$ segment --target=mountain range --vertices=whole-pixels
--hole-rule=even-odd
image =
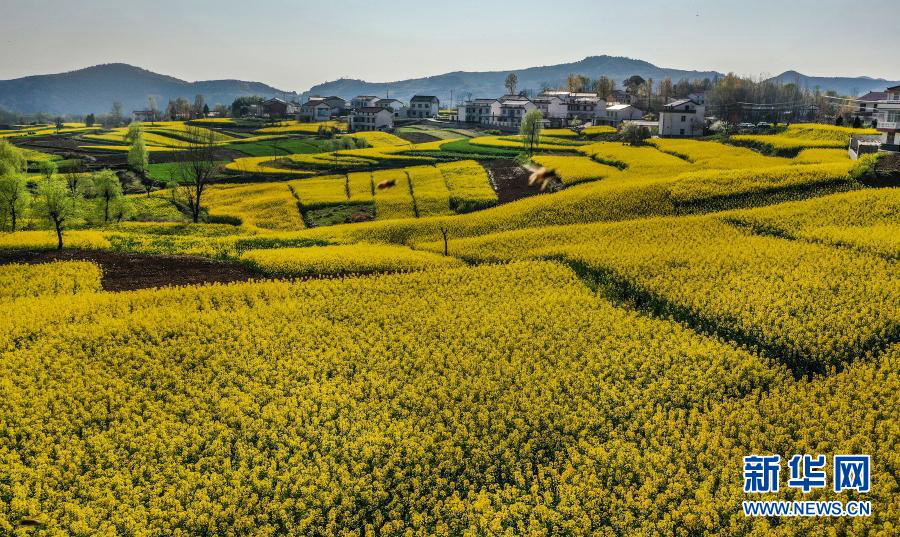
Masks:
[[[114,102],[121,102],[125,113],[130,114],[132,110],[147,109],[149,97],[153,97],[160,109],[165,109],[168,100],[183,97],[192,102],[195,95],[202,94],[210,107],[218,103],[229,105],[239,96],[259,95],[266,97],[278,96],[289,99],[300,98],[296,93],[283,91],[262,83],[236,80],[217,80],[189,82],[125,64],[115,63],[101,65],[59,74],[30,76],[11,80],[0,81],[0,108],[20,114],[46,113],[54,115],[99,113],[108,113]]]
[[[455,98],[498,96],[505,93],[504,82],[510,72],[517,74],[519,89],[539,90],[543,87],[563,87],[568,74],[578,74],[594,78],[604,75],[610,77],[620,86],[625,79],[633,75],[660,80],[670,76],[673,80],[723,77],[723,73],[659,67],[643,60],[602,55],[589,57],[575,62],[513,70],[473,72],[459,71],[427,77],[389,82],[374,82],[345,78],[316,85],[302,93],[281,90],[262,83],[236,80],[218,80],[189,82],[121,63],[105,64],[60,74],[30,76],[11,80],[0,81],[0,108],[21,114],[49,113],[54,115],[100,113],[107,113],[115,101],[121,102],[125,112],[146,108],[149,96],[153,96],[160,108],[164,108],[169,99],[183,97],[192,101],[196,94],[202,94],[210,106],[219,103],[229,105],[236,97],[254,95],[304,100],[311,95],[335,95],[348,99],[358,95],[388,96],[406,101],[415,94],[434,95],[444,101]],[[783,83],[796,83],[805,88],[836,91],[843,95],[859,95],[871,91],[879,91],[900,82],[866,77],[812,77],[793,71],[787,71],[771,79]]]

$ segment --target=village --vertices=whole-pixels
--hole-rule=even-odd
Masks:
[[[628,124],[646,128],[651,136],[668,137],[702,137],[720,130],[745,133],[768,132],[780,123],[817,121],[819,112],[814,105],[794,106],[790,111],[767,105],[744,106],[740,117],[752,116],[760,121],[720,121],[723,111],[708,107],[705,90],[692,91],[681,97],[656,96],[664,101],[650,111],[650,97],[630,91],[614,89],[604,96],[597,92],[558,90],[544,90],[530,98],[525,90],[516,94],[514,82],[508,85],[509,93],[498,97],[472,98],[442,106],[440,99],[433,95],[414,95],[407,103],[394,98],[362,95],[347,99],[336,96],[312,96],[305,102],[299,103],[275,97],[246,107],[245,114],[252,117],[310,122],[344,121],[350,132],[375,131],[392,132],[395,127],[423,121],[504,132],[519,132],[525,114],[533,110],[540,111],[544,128],[572,128],[576,130],[594,126],[610,126],[618,129]],[[876,128],[880,135],[854,135],[848,149],[853,160],[864,153],[900,151],[900,85],[856,97],[836,97],[846,112],[829,119],[839,125],[846,120],[847,126]],[[148,111],[134,111],[134,121],[148,121]]]

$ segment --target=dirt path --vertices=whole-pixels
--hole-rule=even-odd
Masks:
[[[106,251],[77,250],[49,251],[7,251],[0,251],[0,265],[11,263],[26,263],[31,264],[64,261],[84,260],[94,262],[101,266],[103,271],[102,286],[105,291],[123,291],[148,288],[199,284],[217,282],[223,283],[248,280],[259,276],[242,264],[230,262],[221,262],[198,257],[119,253]]]
[[[528,187],[528,181],[530,174],[526,169],[520,166],[510,159],[499,159],[482,163],[488,172],[492,179],[501,204],[536,195],[541,194],[539,187]]]

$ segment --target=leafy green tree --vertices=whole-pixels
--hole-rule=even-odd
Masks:
[[[45,161],[39,161],[38,166],[40,174],[42,175],[44,179],[52,179],[56,175],[57,171],[57,167],[55,163],[46,159]]]
[[[92,181],[98,206],[98,211],[102,214],[104,223],[108,222],[110,218],[110,207],[112,203],[123,195],[121,183],[115,173],[110,170],[103,170],[93,175]]]
[[[95,116],[92,112],[85,117],[85,125],[88,127],[92,127],[96,121]]]
[[[56,117],[55,120],[55,126],[56,134],[59,134],[64,125],[63,120],[61,117]]]
[[[132,144],[128,154],[128,163],[130,168],[136,173],[143,177],[146,173],[149,162],[149,155],[142,136],[139,132]]]
[[[127,143],[132,144],[142,135],[142,130],[143,128],[141,122],[133,122],[129,125],[128,130],[124,138]]]
[[[637,96],[640,90],[646,83],[645,79],[639,75],[633,75],[624,81],[623,80],[623,85],[630,94]]]
[[[539,109],[533,109],[525,114],[520,127],[520,132],[525,147],[528,151],[529,157],[533,156],[535,148],[539,146],[541,131],[543,127],[543,115]]]
[[[63,233],[66,227],[78,212],[77,197],[72,195],[64,181],[52,177],[48,178],[44,177],[39,186],[35,208],[36,214],[48,220],[55,230],[58,240],[57,250],[63,250]]]
[[[632,122],[627,122],[622,129],[622,139],[630,145],[634,146],[642,144],[645,140],[650,138],[650,132],[648,128],[636,124]]]
[[[65,174],[65,178],[67,185],[73,196],[79,194],[80,190],[79,188],[82,183],[84,178],[85,167],[82,160],[76,160],[67,170]]]
[[[111,201],[110,206],[110,219],[116,222],[120,222],[129,218],[131,218],[134,213],[134,209],[130,200],[126,196],[121,196]]]
[[[11,231],[16,231],[18,218],[23,214],[28,205],[30,197],[25,177],[21,174],[14,173],[10,174],[0,175],[0,214],[4,215],[4,222],[7,215],[11,220]]]
[[[26,171],[27,162],[20,150],[5,140],[0,140],[0,176],[11,174],[20,174]]]

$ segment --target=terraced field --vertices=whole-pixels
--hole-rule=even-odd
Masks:
[[[385,133],[363,134],[338,149],[293,123],[271,127],[288,133],[245,133],[245,137],[283,136],[327,151],[235,157],[203,195],[201,222],[191,223],[177,188],[123,195],[135,210],[119,222],[75,217],[64,227],[62,252],[46,208],[48,192],[74,192],[82,211],[99,210],[98,182],[68,190],[64,173],[33,178],[36,202],[21,206],[28,229],[0,234],[0,534],[201,535],[893,535],[900,515],[900,238],[900,189],[869,186],[877,157],[851,162],[833,141],[848,131],[811,125],[794,126],[777,135],[722,141],[654,139],[639,146],[611,140],[609,132],[546,131],[537,153],[525,158],[522,141],[512,136],[461,136],[416,143]],[[744,493],[743,456],[776,453],[784,460],[796,455],[870,454],[873,487],[867,493],[835,492],[830,485],[807,494],[785,483],[766,500],[872,501],[869,517],[744,517],[740,502],[760,496]],[[559,184],[539,195],[522,165],[552,169]],[[166,148],[178,154],[181,127],[160,125]],[[241,143],[211,121],[223,146]],[[514,198],[504,188],[507,180],[531,196]],[[128,148],[110,132],[87,135]],[[22,175],[28,155],[5,168]]]

